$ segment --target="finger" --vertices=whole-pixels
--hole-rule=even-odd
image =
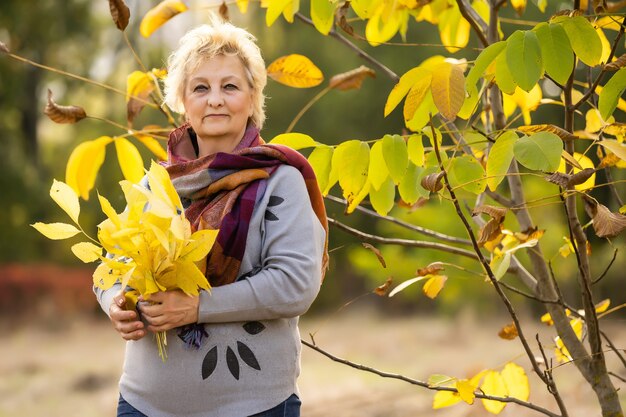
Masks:
[[[145,331],[143,330],[138,330],[128,333],[123,333],[121,334],[122,338],[129,341],[133,340],[135,341],[140,339],[145,336]]]
[[[129,321],[136,320],[137,318],[137,312],[133,311],[122,310],[118,308],[115,308],[110,311],[110,316],[112,320],[119,321]]]
[[[139,308],[143,315],[147,317],[155,317],[159,316],[163,314],[163,309],[161,304],[152,305],[144,303],[139,305]]]
[[[141,321],[133,321],[131,322],[117,322],[115,325],[117,331],[122,334],[128,334],[139,330],[143,330],[145,326],[144,325]]]

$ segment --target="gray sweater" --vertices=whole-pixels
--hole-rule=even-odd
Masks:
[[[283,165],[267,181],[266,191],[256,205],[251,219],[245,252],[237,282],[200,293],[199,322],[204,323],[208,334],[199,350],[187,348],[177,335],[176,329],[167,332],[167,360],[164,364],[158,356],[156,342],[151,332],[141,340],[126,342],[125,362],[120,382],[120,391],[125,400],[148,417],[244,417],[272,408],[298,391],[296,380],[300,371],[300,338],[297,318],[308,310],[320,288],[325,233],[311,206],[303,178],[294,167]],[[103,310],[108,313],[113,296],[119,289],[119,285],[105,291],[95,291]]]

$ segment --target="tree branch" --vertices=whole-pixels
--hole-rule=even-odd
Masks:
[[[320,348],[316,344],[301,340],[302,344],[334,361],[350,367],[377,375],[384,378],[396,379],[434,391],[442,391],[459,392],[454,388],[450,387],[432,386],[425,382],[410,378],[400,374],[395,374],[381,371],[371,367],[355,363],[336,356]],[[487,395],[476,392],[474,394],[476,398],[492,400],[507,403],[514,403],[529,409],[533,410],[551,417],[565,417],[554,413],[544,408],[528,402],[512,397],[499,397]]]
[[[619,249],[615,249],[611,260],[605,269],[599,277],[594,280],[593,280],[591,284],[594,285],[604,278],[613,264],[616,259],[617,254]]]
[[[470,24],[479,38],[479,39],[484,47],[490,46],[485,34],[488,32],[488,25],[476,11],[468,4],[466,0],[456,0],[456,2],[462,15]]]
[[[365,233],[344,224],[334,219],[329,218],[328,223],[357,237],[364,241],[378,243],[411,247],[415,247],[438,250],[467,257],[473,259],[477,259],[475,252],[434,242],[412,240],[392,238],[387,238]]]
[[[358,47],[338,32],[333,28],[329,33],[330,36],[340,41],[354,51],[359,56],[369,62],[372,66],[376,67],[395,83],[399,81],[400,77],[394,72],[379,61],[374,58]],[[314,27],[314,25],[311,20],[300,13],[296,13],[295,16],[302,21],[307,24]]]
[[[369,216],[396,224],[412,231],[443,241],[465,245],[471,245],[471,242],[468,240],[440,233],[429,229],[414,225],[391,216],[383,216],[373,211],[361,206],[357,206],[356,210]],[[347,201],[344,199],[338,198],[328,194],[325,198],[336,203],[347,205]]]

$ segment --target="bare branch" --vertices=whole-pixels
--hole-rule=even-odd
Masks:
[[[626,368],[626,360],[624,357],[615,346],[606,333],[601,330],[601,333],[604,338],[611,349],[618,357],[622,363],[625,368]]]
[[[378,243],[411,247],[417,247],[438,250],[463,256],[474,259],[477,259],[475,252],[434,242],[412,240],[392,238],[387,238],[365,233],[344,224],[334,219],[329,218],[328,223],[355,236],[356,236],[364,241]]]
[[[490,46],[485,34],[488,32],[488,25],[482,18],[467,2],[467,0],[456,0],[456,2],[462,15],[470,24],[479,38],[484,47]]]
[[[359,56],[368,62],[373,66],[377,68],[395,83],[399,81],[400,77],[396,73],[358,47],[338,32],[334,28],[327,34],[343,43],[355,52]],[[307,24],[314,27],[313,22],[308,18],[300,13],[296,13],[295,16],[302,21]]]
[[[548,366],[548,360],[544,350],[542,344],[539,339],[539,335],[536,333],[536,340],[544,361],[546,368],[544,375],[550,383],[549,388],[553,388],[554,392],[551,391],[560,408],[563,413],[563,417],[567,417],[568,413],[565,405],[559,392],[558,393],[558,388],[554,381],[552,373],[552,368]]]
[[[450,387],[432,386],[425,382],[410,378],[400,374],[395,374],[386,372],[367,366],[355,363],[345,359],[336,356],[320,348],[316,344],[301,340],[302,344],[334,361],[350,367],[377,375],[384,378],[396,379],[434,391],[442,391],[459,392],[454,388]],[[512,397],[499,397],[487,395],[480,393],[475,393],[476,398],[492,400],[507,403],[514,403],[524,407],[538,412],[551,417],[566,417],[554,413],[544,408],[528,402]]]
[[[357,206],[356,210],[368,215],[369,216],[393,223],[415,232],[447,242],[466,245],[472,245],[469,240],[443,234],[429,229],[414,225],[391,216],[384,216],[380,215],[374,211],[368,209],[360,206]],[[346,200],[329,195],[328,194],[325,198],[329,200],[344,205],[348,204]]]

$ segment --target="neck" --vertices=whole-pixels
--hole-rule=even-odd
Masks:
[[[209,137],[202,137],[198,136],[198,143],[199,157],[201,157],[220,152],[231,153],[237,146],[245,134],[245,128],[238,134],[229,136]]]

